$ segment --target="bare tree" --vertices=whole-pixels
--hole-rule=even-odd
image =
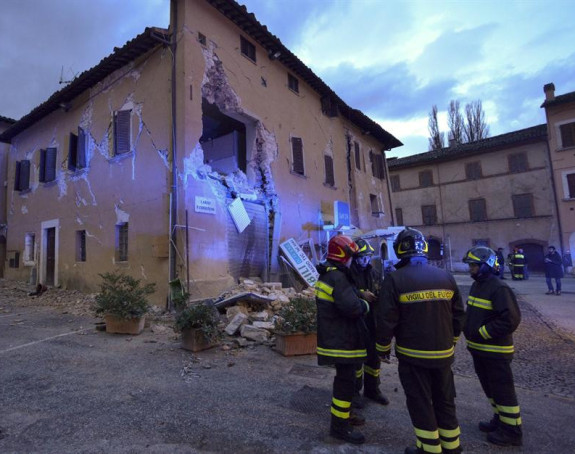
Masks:
[[[437,106],[433,104],[432,110],[429,114],[428,124],[428,128],[430,136],[429,141],[429,150],[441,150],[444,146],[444,134],[441,132],[439,130],[437,115]]]
[[[458,100],[451,100],[449,106],[448,114],[449,140],[453,140],[457,143],[464,143],[464,121],[463,116],[460,110],[460,104]]]
[[[466,116],[466,122],[464,126],[465,142],[473,142],[489,137],[489,128],[485,122],[485,116],[482,107],[482,102],[479,100],[466,104],[465,108]]]

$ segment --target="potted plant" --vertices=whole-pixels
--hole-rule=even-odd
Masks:
[[[221,334],[218,326],[219,320],[219,315],[216,308],[206,303],[188,305],[176,317],[174,329],[182,334],[182,348],[195,352],[207,349],[217,344]]]
[[[138,334],[142,332],[145,322],[145,315],[148,311],[148,303],[147,296],[155,292],[155,283],[142,284],[140,280],[116,270],[99,275],[102,279],[100,286],[100,291],[96,296],[94,309],[96,314],[104,317],[106,324],[106,332],[124,334]]]
[[[317,345],[317,308],[315,300],[301,296],[293,298],[278,311],[278,319],[275,330],[276,340],[276,350],[285,356],[301,355],[312,354],[316,353]]]

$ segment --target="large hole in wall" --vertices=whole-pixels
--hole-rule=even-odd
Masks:
[[[208,103],[204,98],[202,101],[202,117],[203,133],[200,140],[204,154],[204,162],[212,167],[212,169],[221,173],[226,174],[231,173],[239,169],[245,173],[247,164],[246,153],[246,129],[245,124],[221,112],[216,105]]]

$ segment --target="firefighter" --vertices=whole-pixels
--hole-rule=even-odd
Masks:
[[[525,276],[524,274],[525,262],[525,258],[521,250],[522,249],[515,248],[512,258],[512,280],[523,280]]]
[[[360,391],[364,388],[363,396],[382,405],[388,405],[389,401],[381,392],[379,388],[380,380],[380,368],[381,364],[375,348],[375,322],[372,309],[366,315],[365,321],[369,332],[369,336],[367,348],[367,361],[356,368],[356,380],[354,405],[360,408],[364,405],[358,399]],[[354,281],[355,285],[359,291],[361,298],[369,302],[371,307],[377,303],[377,298],[381,285],[381,274],[371,264],[371,259],[375,251],[371,245],[365,240],[360,238],[355,241],[358,247],[358,251],[355,255],[350,268]]]
[[[339,235],[329,240],[327,261],[317,266],[319,277],[315,285],[316,295],[318,328],[317,337],[317,353],[319,365],[334,365],[336,372],[333,383],[330,434],[334,437],[355,444],[365,443],[365,438],[362,433],[354,429],[352,424],[359,425],[366,421],[358,415],[355,418],[351,411],[351,403],[354,395],[355,371],[358,364],[363,364],[367,357],[366,342],[368,332],[363,318],[369,310],[369,304],[358,296],[349,267],[358,248],[356,244],[349,236]]]
[[[395,336],[395,353],[398,360],[398,372],[406,397],[407,406],[416,435],[416,447],[406,447],[405,454],[432,453],[461,453],[460,429],[456,415],[454,378],[451,368],[454,358],[455,344],[462,330],[465,314],[459,290],[453,276],[446,271],[427,264],[428,244],[420,231],[408,227],[399,233],[393,245],[396,255],[400,260],[395,271],[384,279],[379,297],[379,304],[376,308],[377,350],[383,361],[388,360],[391,352],[391,341]]]
[[[475,280],[470,290],[467,305],[467,315],[464,331],[468,349],[472,356],[476,373],[494,412],[492,419],[488,422],[479,422],[479,429],[487,434],[487,441],[502,446],[522,446],[522,431],[520,411],[516,395],[511,365],[514,350],[512,334],[520,324],[521,316],[515,295],[511,289],[494,274],[494,266],[496,262],[495,252],[488,247],[477,246],[470,249],[462,260],[469,265],[470,276]]]

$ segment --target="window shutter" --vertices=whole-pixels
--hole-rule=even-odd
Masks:
[[[51,148],[47,148],[45,151],[46,160],[45,161],[45,171],[44,169],[45,182],[50,182],[56,180],[56,166],[57,148],[53,147]]]
[[[40,156],[39,175],[39,181],[42,182],[46,182],[46,150],[41,148],[40,152]]]
[[[575,198],[575,173],[571,174],[568,174],[567,177],[568,190],[569,192],[568,197],[571,198]]]
[[[565,148],[575,146],[575,123],[570,123],[560,126],[561,138],[561,144],[562,148]]]
[[[78,137],[74,133],[70,133],[69,137],[69,141],[68,164],[68,169],[74,171],[76,170],[77,156],[77,151]]]
[[[129,153],[131,145],[130,135],[131,131],[131,110],[117,111],[114,120],[114,150],[116,155],[121,154]]]
[[[325,171],[326,178],[325,183],[328,185],[333,187],[335,184],[334,176],[333,159],[332,157],[328,155],[324,155]]]
[[[361,160],[360,147],[358,142],[354,142],[355,161],[355,165],[357,170],[361,170]]]
[[[303,149],[302,139],[301,138],[293,137],[292,140],[293,164],[293,171],[301,175],[304,175]]]
[[[376,177],[383,180],[385,177],[384,164],[383,159],[383,155],[378,153],[375,154],[376,172]]]
[[[86,153],[87,137],[85,131],[79,127],[78,130],[78,138],[77,153],[76,166],[81,169],[86,167]]]
[[[29,189],[30,162],[29,160],[23,160],[21,161],[17,161],[16,166],[15,185],[14,189],[17,191],[23,191]]]

